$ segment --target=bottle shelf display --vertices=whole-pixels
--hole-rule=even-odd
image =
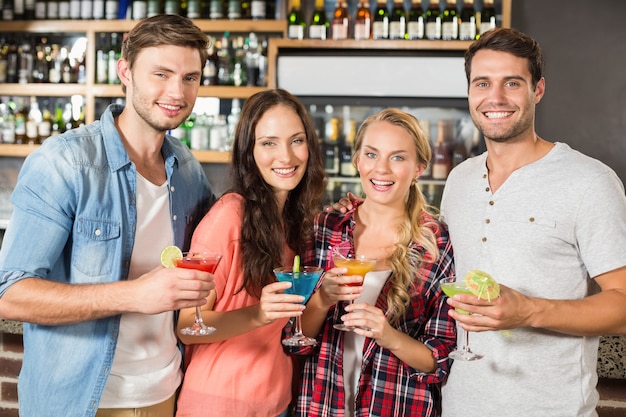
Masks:
[[[451,41],[476,39],[484,31],[497,26],[510,27],[511,0],[379,0],[370,2],[363,0],[291,0],[288,16],[288,38],[301,40],[305,39],[340,40],[350,39],[365,40],[372,39],[381,41],[390,40],[415,40],[420,39],[433,41],[440,40]],[[326,26],[326,34],[320,34],[320,19]],[[370,20],[364,33],[362,24],[364,20]]]
[[[122,36],[138,22],[133,20],[32,20],[30,21],[3,21],[0,25],[0,39],[38,38],[45,37],[85,38],[87,46],[84,51],[84,73],[82,78],[76,82],[45,83],[35,82],[0,82],[0,97],[21,97],[27,99],[32,96],[43,98],[82,96],[84,105],[84,123],[90,123],[97,118],[96,109],[103,107],[98,105],[99,101],[109,102],[124,96],[119,83],[106,83],[98,82],[97,64],[89,65],[97,62],[97,48],[103,33],[109,37],[115,34]],[[230,34],[233,40],[237,34],[248,36],[251,32],[264,37],[284,37],[287,25],[285,20],[261,20],[243,19],[238,21],[228,20],[193,20],[197,25],[215,40],[219,40],[226,34]],[[264,90],[267,86],[249,86],[244,84],[239,86],[233,85],[202,85],[199,90],[199,97],[216,97],[222,99],[237,99],[244,100],[257,92]],[[201,162],[224,163],[230,161],[230,155],[223,155],[219,152],[199,151],[195,153]],[[24,145],[0,144],[0,156],[27,156],[34,147],[29,145],[17,151],[15,147]],[[0,46],[1,55],[3,45]]]
[[[220,37],[224,32],[247,34],[253,32],[270,36],[267,43],[267,86],[240,86],[204,85],[200,87],[199,97],[212,97],[241,100],[241,104],[251,95],[259,91],[277,86],[276,58],[280,50],[294,48],[324,56],[327,51],[367,51],[386,56],[393,56],[399,53],[406,54],[412,51],[431,51],[436,54],[440,51],[445,54],[463,52],[472,40],[430,40],[408,35],[403,39],[375,39],[376,9],[382,3],[386,4],[389,18],[394,4],[390,1],[348,0],[350,39],[333,40],[331,28],[336,0],[290,0],[281,4],[282,11],[276,13],[276,17],[283,16],[285,20],[277,19],[193,19],[204,32]],[[52,98],[57,97],[82,96],[84,103],[84,122],[89,123],[96,119],[101,104],[123,96],[120,85],[97,82],[97,72],[96,63],[98,42],[101,34],[126,33],[136,24],[136,20],[95,20],[69,19],[64,20],[37,20],[3,21],[0,25],[0,38],[17,37],[24,35],[35,37],[50,34],[85,37],[88,46],[85,51],[84,83],[0,83],[0,97],[20,96],[27,100],[31,96]],[[405,27],[407,32],[418,33],[423,29],[414,17],[418,6],[426,13],[430,0],[404,0],[406,14]],[[370,37],[357,35],[360,39],[353,39],[358,7],[364,3],[370,6]],[[289,38],[289,12],[295,4],[299,6],[304,24],[303,40]],[[510,28],[511,0],[496,0],[495,4],[498,14],[498,24]],[[35,146],[0,144],[0,156],[27,156]],[[229,152],[204,151],[194,151],[202,162],[222,163],[230,161]],[[479,12],[485,4],[491,4],[491,0],[478,0],[471,2]],[[470,2],[463,0],[457,0],[458,15],[463,16],[463,10]],[[438,1],[442,16],[447,2]],[[311,22],[318,23],[315,29]],[[423,21],[424,30],[427,22]]]

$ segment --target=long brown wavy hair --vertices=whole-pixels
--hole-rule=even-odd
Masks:
[[[244,276],[242,288],[252,295],[260,297],[261,289],[267,284],[276,281],[272,269],[281,266],[284,243],[297,253],[303,253],[312,238],[312,225],[315,214],[319,211],[325,189],[325,172],[323,167],[319,143],[314,126],[306,109],[294,95],[282,89],[274,89],[257,93],[246,100],[242,109],[239,122],[236,127],[232,154],[231,175],[231,191],[240,194],[245,200],[241,238],[242,257]],[[303,123],[308,149],[308,159],[305,174],[296,188],[290,192],[281,214],[272,189],[264,180],[254,159],[255,131],[258,122],[268,110],[277,105],[287,106],[295,111]]]
[[[420,266],[423,262],[434,262],[438,257],[439,251],[433,231],[433,225],[427,220],[431,218],[428,214],[434,214],[436,210],[428,205],[418,184],[415,180],[410,187],[405,200],[405,214],[404,219],[397,230],[397,238],[395,242],[393,251],[388,260],[392,270],[391,279],[391,288],[387,295],[388,308],[387,316],[390,323],[395,324],[404,313],[410,301],[410,290],[415,286]],[[429,141],[422,130],[417,119],[413,115],[394,108],[388,108],[366,118],[360,126],[355,139],[354,164],[361,149],[365,134],[371,124],[382,121],[401,127],[409,133],[413,140],[417,157],[418,164],[427,167],[431,159],[431,150]]]

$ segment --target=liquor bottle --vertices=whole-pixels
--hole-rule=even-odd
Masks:
[[[25,0],[14,0],[12,1],[13,5],[13,11],[14,19],[17,20],[25,20]]]
[[[0,102],[0,119],[3,119],[0,123],[0,135],[2,138],[2,143],[15,143],[15,120],[13,111],[10,106],[10,102],[7,104]]]
[[[296,39],[303,40],[306,26],[301,9],[301,5],[300,0],[293,0],[291,9],[288,16],[288,38],[292,39]]]
[[[433,153],[432,174],[432,178],[438,180],[446,179],[451,169],[451,153],[448,144],[449,134],[451,125],[449,120],[439,120],[438,125],[437,138]]]
[[[409,40],[424,39],[424,12],[421,6],[421,0],[413,0],[411,4],[411,8],[409,9],[407,21],[407,36]]]
[[[310,22],[309,29],[309,39],[319,39],[323,40],[327,39],[330,27],[330,23],[327,18],[324,6],[324,0],[315,0],[315,8]]]
[[[458,14],[456,6],[456,0],[447,0],[446,5],[443,12],[442,21],[442,40],[454,40],[458,39],[459,23],[458,18]]]
[[[439,0],[430,0],[429,6],[426,12],[425,25],[425,35],[426,39],[432,40],[436,40],[441,39],[441,33],[442,29],[441,20],[441,13],[439,5]]]
[[[241,19],[241,0],[228,0],[227,5],[227,18],[231,20],[236,20]]]
[[[480,25],[479,36],[487,31],[496,27],[496,12],[494,7],[493,0],[484,0],[482,10],[480,16]]]
[[[251,32],[244,46],[245,52],[245,65],[247,73],[246,82],[246,86],[257,86],[260,72],[260,47],[257,36],[254,32]]]
[[[347,6],[347,2],[344,0],[338,0],[335,5],[335,8],[331,25],[332,39],[335,40],[341,40],[348,39],[350,31],[350,23],[349,12]]]
[[[61,20],[66,20],[70,18],[70,1],[68,0],[59,0],[58,14],[58,18]],[[117,0],[115,3],[117,4]]]
[[[32,145],[39,143],[38,136],[38,128],[39,124],[43,121],[43,116],[38,103],[35,97],[30,97],[30,103],[29,110],[27,114],[25,127],[26,133],[26,138],[27,144]]]
[[[42,120],[39,124],[37,128],[38,139],[38,143],[43,143],[51,134],[52,120],[52,116],[49,107],[49,103],[48,99],[44,99],[44,105],[42,111]]]
[[[83,20],[91,20],[93,17],[93,0],[81,0],[80,17]]]
[[[59,18],[59,1],[57,0],[51,0],[47,2],[46,11],[46,15],[48,20],[58,20]]]
[[[105,0],[105,19],[108,20],[113,20],[118,19],[119,12],[119,8],[118,1],[116,0]]]
[[[31,46],[29,42],[25,41],[23,44],[18,47],[19,66],[18,75],[18,82],[22,84],[30,83],[33,81],[32,78],[33,66],[34,60],[32,51]]]
[[[472,40],[476,39],[477,31],[476,17],[476,13],[473,0],[464,0],[463,7],[460,14],[459,37],[460,40]]]
[[[241,14],[241,19],[251,19],[251,1],[249,0],[240,0]]]
[[[365,0],[360,0],[358,4],[355,20],[354,29],[354,38],[357,40],[366,40],[371,38],[371,14],[369,1]]]
[[[217,85],[218,83],[217,75],[218,71],[217,56],[215,48],[215,43],[212,39],[210,45],[208,49],[208,57],[202,72],[202,85],[208,86],[209,85]]]
[[[0,37],[0,84],[7,82],[8,74],[8,53],[9,47],[7,41],[4,37]],[[1,99],[0,102],[1,104]]]
[[[95,20],[101,20],[105,18],[105,0],[93,0],[93,4],[92,17]]]
[[[16,144],[26,144],[26,113],[22,97],[17,97],[16,104],[14,114],[15,126],[15,130],[14,136]]]
[[[376,8],[372,26],[372,35],[373,39],[389,39],[389,13],[387,4],[387,0],[378,0],[377,6]]]
[[[268,9],[266,0],[252,0],[250,3],[250,17],[254,20],[261,20],[265,19],[269,17],[267,14]]]
[[[155,16],[164,12],[164,5],[162,1],[163,0],[148,0],[147,3],[146,17],[151,17]],[[99,0],[95,0],[93,1],[97,1]]]
[[[102,32],[98,34],[97,48],[96,53],[96,67],[95,82],[98,84],[108,84],[108,53],[109,49],[107,33]]]
[[[24,0],[24,19],[27,20],[34,20],[35,18],[35,0]]]
[[[33,82],[38,83],[49,83],[49,59],[51,59],[50,54],[50,47],[43,43],[41,40],[35,47],[34,62],[33,64],[32,77]]]
[[[358,173],[353,162],[354,148],[354,143],[356,132],[356,120],[352,119],[344,119],[344,142],[339,151],[340,167],[340,175],[346,177],[355,177]]]
[[[335,176],[339,174],[339,161],[338,140],[340,129],[339,117],[334,117],[334,107],[331,105],[326,105],[325,108],[324,127],[323,138],[321,141],[321,149],[324,166],[326,173],[330,176]]]
[[[212,19],[223,19],[224,17],[224,4],[222,0],[210,0],[209,3],[209,18]]]
[[[65,131],[64,127],[63,118],[63,107],[61,102],[58,99],[55,103],[55,109],[54,114],[52,117],[52,128],[51,135],[55,135],[63,133]]]
[[[118,77],[117,72],[117,62],[121,55],[120,34],[113,32],[110,35],[110,48],[108,52],[108,84],[120,84],[121,82]]]
[[[201,7],[200,0],[188,0],[187,5],[187,14],[186,16],[190,19],[199,19],[201,16]]]
[[[147,1],[145,0],[132,0],[132,9],[131,13],[132,19],[137,20],[143,19],[146,18],[147,12]]]
[[[181,3],[177,0],[165,0],[163,6],[164,10],[164,14],[179,14],[180,10],[179,8]],[[220,0],[220,9],[222,6],[222,1]]]
[[[218,46],[216,43],[217,53],[217,80],[219,85],[231,85],[232,73],[233,69],[232,64],[229,41],[229,32],[225,32],[221,38]]]
[[[81,1],[79,0],[70,0],[69,3],[70,8],[69,11],[69,18],[72,19],[80,19],[81,5]]]
[[[389,39],[405,39],[406,33],[406,14],[402,0],[394,0],[394,2],[390,16],[389,21]]]
[[[14,4],[13,0],[5,0],[2,4],[2,20],[4,21],[8,21],[19,20],[15,17],[14,8]]]
[[[34,4],[35,8],[34,9],[34,18],[37,20],[43,20],[47,19],[47,1],[45,0],[36,0]]]

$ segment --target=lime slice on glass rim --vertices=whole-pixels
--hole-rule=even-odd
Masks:
[[[166,246],[162,251],[160,255],[160,259],[161,263],[164,267],[169,268],[175,267],[175,262],[174,260],[178,258],[182,258],[182,253],[181,249],[176,246]]]
[[[300,257],[299,255],[295,255],[294,259],[293,268],[293,272],[296,277],[297,277],[297,273],[298,275],[300,271]]]
[[[465,282],[472,293],[479,298],[490,301],[497,298],[500,294],[500,287],[496,280],[492,276],[485,272],[480,270],[470,270],[465,276]]]

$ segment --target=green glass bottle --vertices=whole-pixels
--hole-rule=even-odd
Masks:
[[[324,0],[315,0],[315,8],[310,22],[309,29],[309,39],[319,39],[323,40],[327,39],[329,33],[330,23],[327,18],[325,9],[324,4]]]
[[[441,11],[439,5],[439,0],[430,0],[429,6],[426,12],[425,25],[425,35],[426,39],[432,40],[436,40],[441,39],[442,34],[441,15]]]
[[[456,0],[446,0],[446,6],[444,9],[442,19],[442,40],[458,40],[458,35],[459,27],[458,12],[456,8]]]
[[[407,36],[409,40],[424,39],[424,12],[421,6],[421,0],[413,0],[411,4],[411,8],[409,10],[407,20]]]
[[[300,0],[293,0],[291,9],[288,16],[288,38],[293,39],[297,39],[301,40],[305,38],[304,37],[306,26],[301,9],[301,5]]]
[[[406,32],[406,12],[404,8],[403,0],[394,0],[394,4],[390,15],[389,22],[389,39],[404,39],[407,37]]]
[[[472,40],[476,39],[477,32],[476,17],[476,13],[473,0],[464,0],[464,4],[460,14],[459,35],[459,40]]]
[[[373,39],[389,39],[389,12],[386,0],[379,0],[376,7],[372,24],[372,35]]]

